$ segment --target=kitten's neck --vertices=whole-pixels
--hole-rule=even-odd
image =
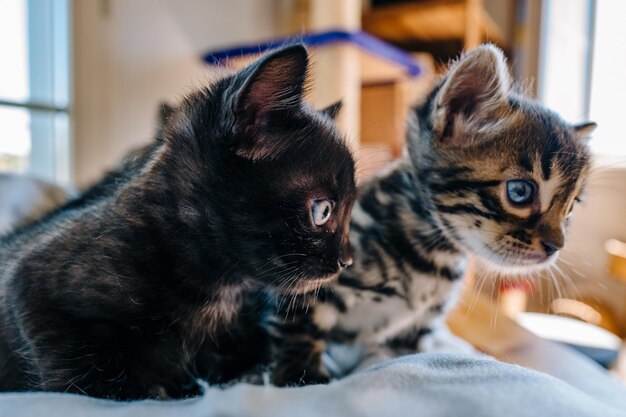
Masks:
[[[462,276],[467,260],[467,255],[455,245],[442,228],[425,190],[420,188],[420,184],[409,162],[401,161],[388,168],[385,173],[362,186],[360,197],[352,212],[352,234],[351,239],[357,252],[365,255],[355,257],[355,266],[347,271],[347,275],[362,269],[370,284],[383,280],[393,279],[393,274],[388,273],[388,267],[395,265],[402,274],[412,271],[428,274],[440,275],[449,280],[457,280]],[[373,264],[379,264],[380,273],[367,273]]]
[[[247,278],[239,273],[241,260],[224,246],[222,236],[212,223],[206,220],[208,214],[213,209],[209,206],[203,207],[193,201],[193,190],[182,189],[170,178],[163,176],[163,172],[154,167],[146,167],[117,192],[115,207],[120,221],[126,223],[132,231],[134,243],[131,243],[144,253],[149,253],[155,264],[161,266],[152,268],[160,276],[153,278],[163,285],[172,286],[189,295],[190,300],[196,297],[198,304],[210,299],[221,291],[242,283]],[[200,207],[206,211],[200,212]]]
[[[438,215],[436,206],[425,183],[426,179],[424,173],[416,171],[415,167],[407,160],[402,160],[393,169],[390,175],[397,175],[404,187],[396,187],[394,198],[405,201],[405,207],[410,210],[410,214],[402,213],[396,217],[399,223],[397,227],[411,228],[420,239],[426,239],[430,249],[446,251],[455,256],[465,258],[469,256],[465,250],[447,232]]]

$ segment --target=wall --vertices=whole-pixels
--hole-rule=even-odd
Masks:
[[[72,114],[74,123],[74,179],[77,184],[83,186],[97,179],[105,169],[113,167],[126,152],[148,142],[154,130],[158,103],[164,100],[174,101],[191,88],[206,82],[210,74],[199,58],[203,51],[274,36],[274,1],[240,0],[87,0],[74,0],[72,8],[73,18],[73,69],[74,85]]]
[[[560,273],[555,274],[561,281],[567,295],[574,298],[582,296],[592,302],[608,307],[616,320],[622,334],[626,334],[626,284],[611,277],[608,271],[608,256],[603,246],[608,239],[616,238],[626,242],[626,170],[625,166],[605,165],[600,160],[589,179],[582,203],[575,208],[566,246],[557,265],[563,270],[563,274],[574,282],[573,286],[567,282],[567,278],[560,278]]]

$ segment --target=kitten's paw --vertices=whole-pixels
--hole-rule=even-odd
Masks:
[[[453,334],[448,329],[439,329],[421,337],[417,348],[419,352],[438,352],[459,353],[473,355],[481,353],[469,343]]]
[[[298,385],[307,385],[326,384],[330,382],[330,379],[328,375],[322,372],[310,372],[307,374],[305,373],[298,383]]]
[[[167,400],[172,398],[168,393],[166,389],[162,386],[156,386],[149,390],[148,397],[160,400]]]
[[[330,381],[330,377],[323,370],[303,370],[299,372],[287,374],[275,374],[272,380],[272,383],[277,386],[301,386],[308,385],[325,384]]]
[[[194,398],[193,397],[201,396],[203,393],[203,387],[198,383],[193,381],[178,387],[174,388],[171,387],[167,389],[161,386],[153,388],[151,391],[151,397],[161,400]]]

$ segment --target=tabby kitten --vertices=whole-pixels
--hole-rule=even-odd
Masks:
[[[455,63],[422,105],[410,114],[407,155],[386,173],[362,185],[353,211],[350,237],[355,253],[354,265],[342,273],[336,285],[320,294],[318,304],[307,312],[307,300],[303,300],[304,308],[289,313],[297,318],[278,326],[274,337],[284,339],[282,360],[276,364],[275,381],[279,384],[322,381],[331,373],[341,375],[364,359],[363,354],[438,349],[447,334],[443,318],[445,312],[455,301],[470,256],[475,256],[500,273],[525,273],[552,265],[565,241],[565,230],[574,204],[578,199],[588,172],[590,155],[585,139],[596,124],[570,125],[545,108],[512,92],[505,60],[500,49],[487,45],[477,49]],[[326,347],[324,341],[332,345],[328,352],[339,369],[324,369],[320,359]]]
[[[267,347],[246,345],[247,338],[259,327],[259,316],[242,308],[245,288],[260,284],[282,291],[301,292],[334,278],[341,267],[351,262],[348,235],[349,214],[354,197],[354,169],[352,157],[329,117],[310,109],[302,101],[308,62],[306,49],[296,45],[276,51],[237,73],[188,96],[167,123],[162,138],[93,191],[0,241],[0,390],[30,390],[67,391],[117,399],[181,397],[197,393],[196,378],[222,383],[259,359],[233,356],[237,348],[262,353]]]

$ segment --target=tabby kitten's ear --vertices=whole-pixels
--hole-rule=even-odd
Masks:
[[[340,100],[336,102],[321,110],[319,112],[330,118],[334,120],[337,116],[342,107],[342,101]]]
[[[243,142],[237,145],[237,154],[252,159],[259,159],[274,154],[282,144],[274,140],[271,136],[262,134],[262,130],[271,121],[279,123],[286,112],[292,112],[300,108],[305,87],[308,62],[308,55],[306,50],[301,44],[283,48],[264,57],[240,72],[237,76],[237,83],[241,85],[235,94],[233,101],[234,133],[243,136]]]
[[[594,122],[585,122],[572,126],[575,134],[576,139],[580,142],[586,144],[590,141],[591,136],[590,136],[597,127],[597,124]]]
[[[504,55],[500,49],[491,45],[483,45],[462,58],[451,67],[441,88],[436,97],[433,119],[435,132],[438,133],[442,144],[450,146],[469,146],[475,143],[475,133],[493,127],[498,121],[499,112],[507,107],[507,97],[510,87],[510,79]]]

